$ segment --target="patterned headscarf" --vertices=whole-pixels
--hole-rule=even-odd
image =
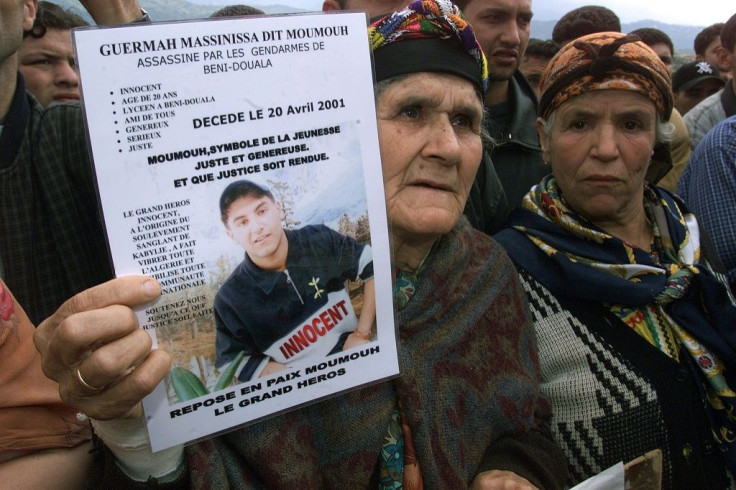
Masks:
[[[673,98],[668,70],[655,53],[637,37],[615,32],[604,32],[583,36],[563,47],[550,62],[541,79],[541,95],[539,115],[546,120],[552,112],[569,99],[587,92],[598,90],[627,90],[643,94],[654,103],[662,121],[668,121],[673,107]]]
[[[369,40],[374,54],[376,77],[379,81],[399,75],[426,71],[451,73],[467,79],[477,86],[484,98],[488,88],[488,67],[486,59],[470,25],[465,20],[459,8],[448,0],[419,0],[411,3],[403,10],[385,16],[372,23],[368,29]]]

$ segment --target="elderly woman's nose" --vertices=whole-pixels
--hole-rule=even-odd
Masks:
[[[443,115],[435,118],[433,122],[429,125],[427,133],[427,141],[425,147],[425,156],[430,157],[434,157],[445,163],[454,165],[459,162],[462,151],[461,143],[449,117]]]
[[[616,158],[619,154],[619,147],[616,128],[610,124],[602,124],[597,127],[591,150],[594,155],[601,160],[608,161]]]

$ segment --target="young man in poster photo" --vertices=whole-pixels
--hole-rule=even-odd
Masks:
[[[322,225],[310,225],[294,230],[285,230],[282,226],[283,212],[270,190],[248,180],[240,180],[227,185],[220,198],[220,214],[228,236],[245,250],[245,258],[222,285],[215,298],[214,309],[216,328],[216,367],[221,368],[245,351],[246,361],[238,374],[238,380],[245,381],[287,369],[293,361],[308,362],[371,341],[375,312],[375,297],[371,248]],[[354,312],[345,282],[358,279],[364,280],[364,299],[360,319]]]

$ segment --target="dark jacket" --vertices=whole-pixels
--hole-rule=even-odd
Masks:
[[[535,126],[537,116],[538,102],[535,94],[531,86],[521,72],[517,70],[509,82],[509,100],[511,104],[512,116],[510,133],[495,145],[490,153],[493,164],[497,175],[505,192],[508,203],[508,211],[521,204],[523,196],[546,175],[550,172],[549,167],[545,165]],[[486,121],[487,127],[491,121]]]
[[[481,162],[465,206],[464,213],[473,227],[489,235],[496,233],[502,229],[510,210],[504,190],[497,175],[488,152],[484,150]]]
[[[54,312],[65,300],[80,291],[110,279],[112,271],[95,191],[93,170],[88,153],[81,107],[78,103],[53,105],[46,110],[25,91],[21,75],[0,137],[0,257],[4,279],[33,323],[38,323]]]

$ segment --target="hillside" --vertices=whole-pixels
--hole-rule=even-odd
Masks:
[[[695,37],[703,28],[699,26],[690,26],[666,24],[653,20],[644,20],[631,23],[622,23],[623,32],[627,33],[640,28],[647,27],[651,27],[659,29],[666,33],[672,40],[676,52],[683,54],[694,54],[693,47],[693,41]],[[542,39],[550,39],[556,20],[542,21],[532,20],[532,37]]]
[[[193,3],[183,0],[140,0],[140,5],[149,12],[152,18],[158,21],[162,21],[181,20],[203,18],[209,17],[212,13],[226,5],[230,5],[237,2],[229,2],[223,0],[220,5],[202,5]],[[91,19],[81,6],[78,0],[57,0],[54,2],[66,8],[72,8],[90,22]],[[271,6],[260,8],[267,13],[288,13],[299,12],[302,10],[276,4]]]
[[[205,5],[192,3],[184,0],[140,0],[141,5],[148,11],[153,19],[161,21],[192,19],[209,17],[209,15],[223,6],[230,4],[224,0],[221,5]],[[631,23],[624,23],[622,27],[625,33],[641,27],[655,27],[667,33],[672,39],[676,51],[682,54],[693,54],[693,40],[703,27],[665,24],[654,20],[644,20]],[[532,37],[543,39],[549,39],[556,20],[550,20],[544,21],[532,20]],[[299,9],[276,4],[261,9],[267,13],[290,13],[302,11]],[[83,10],[77,0],[58,0],[57,3],[67,8],[73,8],[90,21],[89,17]]]

